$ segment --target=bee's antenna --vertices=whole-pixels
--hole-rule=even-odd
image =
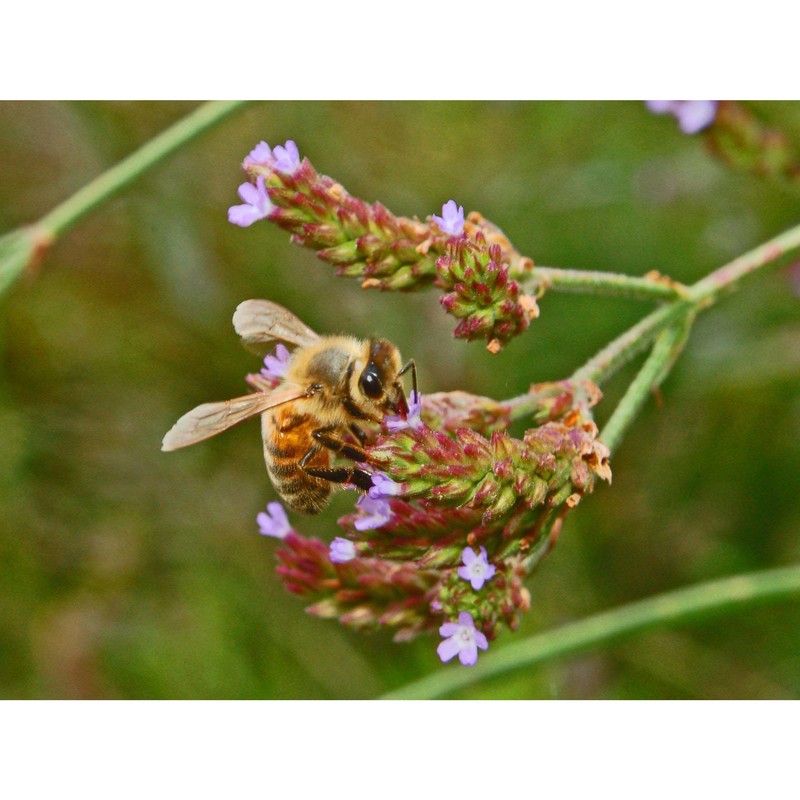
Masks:
[[[403,375],[410,369],[412,373],[412,381],[413,391],[419,400],[419,395],[417,381],[417,375],[415,361],[411,358],[402,368],[399,373],[399,377]]]

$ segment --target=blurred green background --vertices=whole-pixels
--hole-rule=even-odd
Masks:
[[[240,300],[262,296],[286,305],[318,331],[387,336],[417,361],[422,392],[460,388],[501,398],[524,392],[531,382],[562,378],[651,308],[643,302],[549,294],[531,330],[494,358],[478,343],[455,341],[435,293],[396,295],[362,292],[266,222],[243,230],[227,224],[226,209],[236,202],[242,157],[262,138],[274,145],[292,137],[317,168],[368,201],[379,200],[398,214],[426,216],[451,197],[500,225],[518,248],[541,265],[644,273],[654,268],[687,283],[800,220],[798,195],[756,176],[735,173],[712,159],[699,138],[680,135],[673,119],[651,116],[640,103],[279,102],[251,104],[162,163],[62,238],[39,268],[2,299],[0,421],[0,693],[5,698],[369,698],[440,668],[432,637],[394,646],[388,634],[362,635],[305,615],[302,600],[284,592],[274,573],[275,542],[258,535],[254,517],[274,495],[263,466],[258,423],[251,422],[188,450],[164,455],[159,442],[176,418],[195,405],[245,393],[244,375],[259,364],[238,342],[229,320]],[[694,582],[800,561],[800,303],[786,269],[755,280],[700,319],[677,369],[628,434],[613,463],[614,485],[602,487],[569,519],[558,547],[531,581],[532,606],[518,634],[504,633],[491,648],[610,607]],[[693,626],[652,633],[598,653],[499,678],[457,695],[478,698],[797,698],[800,694],[800,606],[785,602]],[[0,232],[33,221],[98,174],[191,110],[193,103],[104,102],[100,103],[0,103]],[[342,493],[322,517],[295,521],[304,533],[333,538],[336,517],[351,508],[354,495]],[[758,104],[767,119],[800,139],[800,103]],[[598,418],[603,421],[633,372],[629,370],[609,385]]]

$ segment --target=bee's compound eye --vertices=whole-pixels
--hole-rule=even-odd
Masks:
[[[381,381],[374,369],[368,366],[362,374],[359,380],[359,386],[362,392],[370,399],[377,399],[381,397],[383,393],[383,389]]]

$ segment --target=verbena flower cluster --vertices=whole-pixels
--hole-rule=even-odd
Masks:
[[[308,612],[360,629],[392,628],[397,641],[439,631],[439,658],[473,665],[504,625],[514,630],[531,600],[523,582],[557,540],[563,519],[600,480],[610,480],[609,452],[598,436],[591,409],[601,396],[594,384],[565,381],[532,386],[528,395],[504,403],[459,391],[422,396],[412,391],[406,416],[387,416],[379,427],[364,430],[366,460],[358,467],[370,473],[371,487],[339,522],[341,533],[329,543],[296,530],[279,503],[271,503],[257,518],[259,532],[282,541],[277,550],[278,572],[288,590],[309,599]],[[319,175],[290,140],[282,148],[258,144],[242,163],[249,181],[238,188],[243,203],[229,209],[230,222],[245,227],[265,218],[290,232],[294,241],[311,248],[340,274],[359,278],[363,287],[405,291],[432,285],[442,291],[441,306],[459,320],[454,334],[465,339],[485,338],[492,352],[526,329],[538,312],[536,298],[521,285],[535,286],[533,262],[518,253],[497,226],[450,200],[423,222],[394,215],[384,207],[352,197],[332,179]],[[246,377],[253,389],[269,391],[280,385],[292,355],[280,344],[258,373]],[[520,439],[509,435],[509,424],[524,415],[534,424]]]
[[[484,338],[495,353],[511,338],[523,331],[538,314],[536,296],[522,289],[520,280],[532,278],[533,260],[520,255],[498,228],[474,211],[465,217],[463,207],[450,200],[442,206],[441,215],[431,214],[424,222],[395,215],[379,203],[370,204],[348,194],[339,183],[318,173],[307,159],[301,159],[296,144],[288,140],[284,146],[272,148],[261,141],[242,162],[249,180],[237,190],[243,203],[229,208],[229,221],[245,228],[265,218],[291,233],[292,241],[315,250],[319,258],[335,267],[337,274],[359,279],[363,288],[406,291],[432,286],[442,290],[441,304],[446,311],[459,319],[454,335],[468,339]]]
[[[523,581],[557,540],[564,518],[600,480],[611,480],[607,449],[598,438],[590,409],[600,396],[594,385],[565,382],[532,386],[528,400],[533,418],[541,422],[517,440],[506,431],[515,407],[463,392],[442,393],[412,398],[411,412],[406,419],[388,417],[367,443],[373,487],[357,501],[355,511],[338,520],[343,533],[330,543],[307,536],[289,524],[281,505],[273,502],[257,517],[260,532],[280,539],[278,573],[287,589],[310,600],[309,613],[360,629],[393,628],[395,641],[409,640],[421,633],[438,631],[445,639],[436,651],[444,661],[458,654],[462,665],[475,664],[478,649],[485,649],[504,625],[515,630],[531,599]]]

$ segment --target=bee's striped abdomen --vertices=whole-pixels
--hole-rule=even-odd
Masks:
[[[315,444],[312,434],[319,424],[313,416],[299,412],[294,408],[289,407],[265,413],[262,417],[262,426],[265,461],[270,478],[276,490],[289,507],[302,513],[313,514],[319,513],[326,504],[332,489],[331,482],[308,475],[300,465],[301,460]],[[330,463],[330,453],[326,448],[316,445],[316,452],[308,459],[307,466],[328,467]]]

